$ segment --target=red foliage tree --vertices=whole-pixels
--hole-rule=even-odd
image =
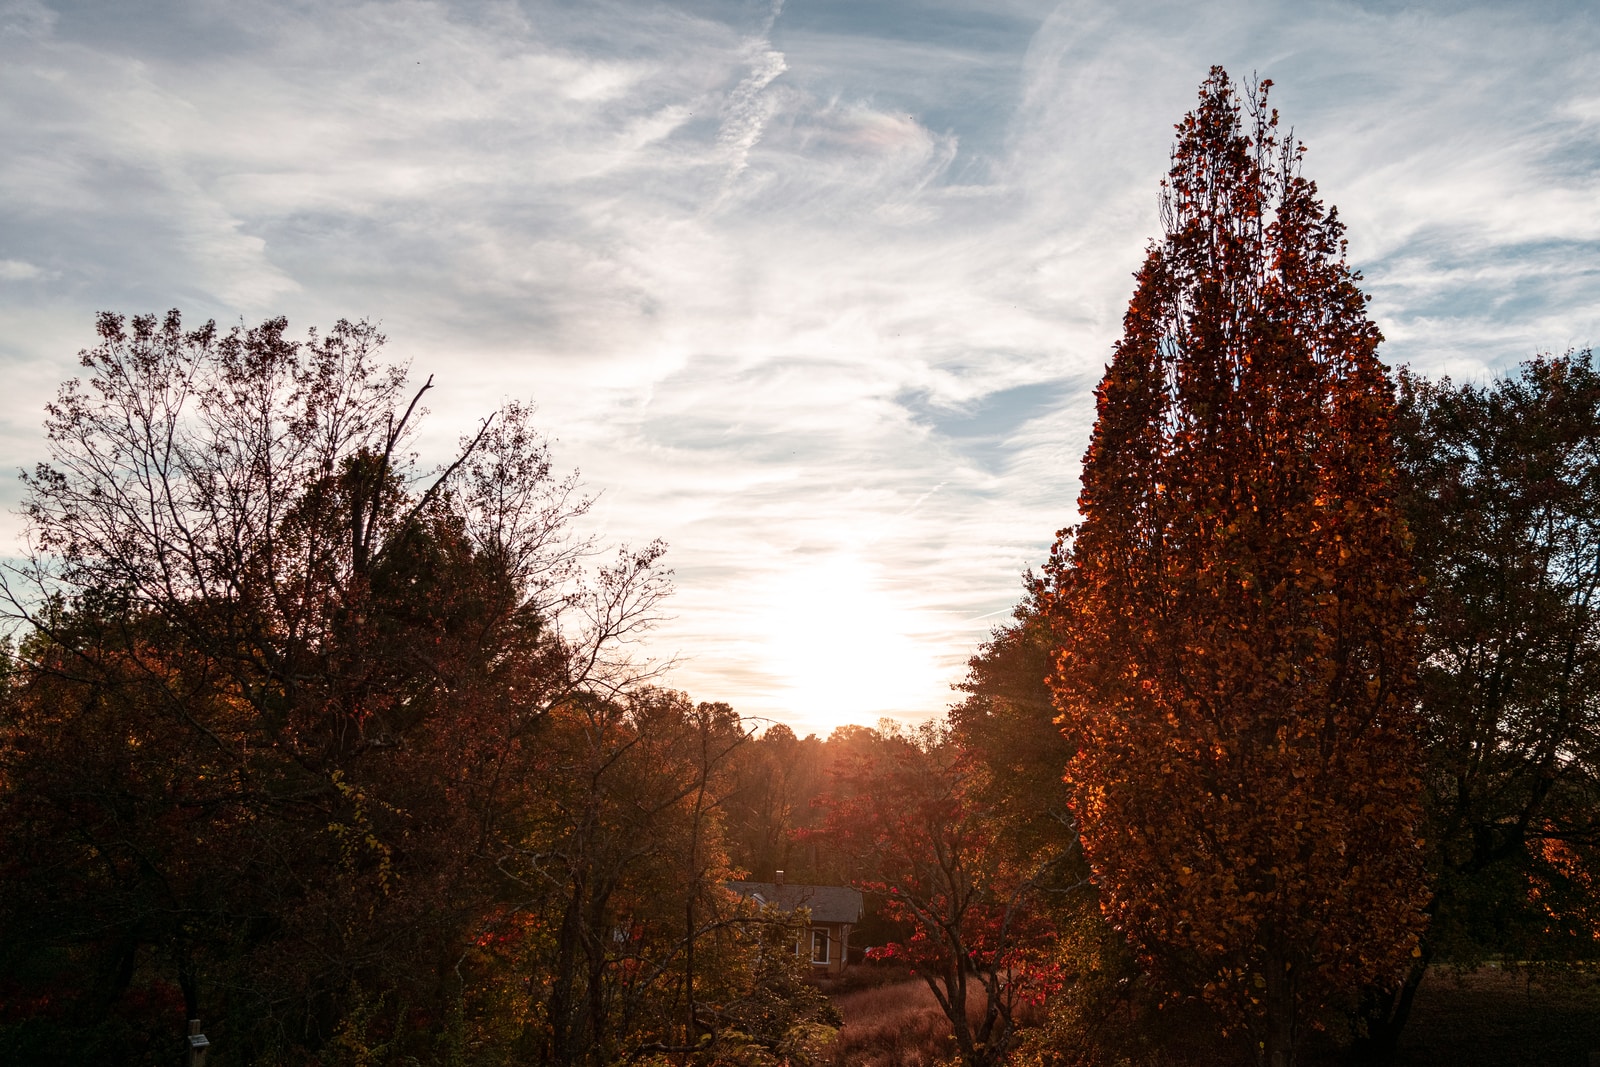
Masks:
[[[926,728],[914,735],[876,735],[841,764],[833,791],[822,799],[827,812],[820,834],[865,872],[857,886],[882,898],[885,917],[911,931],[911,937],[878,950],[878,956],[905,960],[926,983],[950,1021],[962,1061],[972,1067],[1002,1063],[1012,1047],[1017,1009],[1026,1000],[1041,997],[1052,979],[1040,951],[1051,939],[1051,931],[1037,910],[1037,890],[1061,856],[1047,851],[1018,865],[993,838],[1002,823],[988,798],[982,769],[939,730]],[[975,1022],[968,1014],[969,995],[982,996],[983,1009]]]
[[[1299,171],[1303,149],[1279,134],[1264,82],[1241,102],[1224,71],[1214,67],[1180,133],[1162,203],[1166,235],[1150,249],[1098,398],[1098,417],[1084,465],[1078,528],[1063,533],[1050,570],[1060,647],[1052,683],[1062,726],[1077,749],[1066,770],[1090,863],[1108,914],[1174,992],[1196,989],[1251,1033],[1263,1063],[1290,1065],[1309,1021],[1372,975],[1397,973],[1416,949],[1424,887],[1418,843],[1417,730],[1412,702],[1417,640],[1405,529],[1393,502],[1392,387],[1376,353],[1381,338],[1344,256],[1343,228]]]

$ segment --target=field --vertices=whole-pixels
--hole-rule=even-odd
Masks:
[[[1394,1067],[1600,1067],[1600,972],[1567,970],[1536,972],[1488,967],[1467,974],[1437,969],[1422,986]],[[924,984],[897,974],[883,985],[834,992],[833,999],[845,1021],[832,1055],[836,1067],[930,1067],[955,1053],[947,1022]],[[1335,1067],[1349,1061],[1330,1039],[1313,1040],[1304,1058],[1307,1067]]]
[[[955,1046],[947,1020],[924,982],[896,973],[897,981],[835,994],[832,999],[845,1021],[833,1050],[833,1062],[840,1067],[928,1067],[955,1054]]]
[[[1486,968],[1460,976],[1445,970],[1431,975],[1419,992],[1413,1020],[1404,1034],[1396,1067],[1588,1067],[1600,1064],[1600,973],[1563,970],[1541,978],[1513,970]]]

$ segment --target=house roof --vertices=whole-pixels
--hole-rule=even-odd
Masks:
[[[743,896],[754,899],[763,904],[772,904],[784,911],[792,911],[799,907],[809,907],[812,922],[855,923],[860,920],[863,910],[863,897],[859,891],[846,887],[738,881],[728,883],[728,887]]]

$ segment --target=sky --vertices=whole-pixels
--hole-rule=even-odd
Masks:
[[[42,459],[41,408],[93,338],[93,313],[182,310],[187,320],[233,323],[286,314],[294,331],[347,318],[381,323],[390,355],[437,382],[420,448],[435,460],[506,398],[532,399],[558,459],[602,496],[586,527],[610,542],[668,541],[677,593],[642,652],[667,665],[665,684],[803,732],[942,714],[971,654],[1020,596],[1019,577],[1071,521],[1093,398],[1147,243],[1159,233],[1157,197],[1174,130],[1212,64],[1274,80],[1271,100],[1309,149],[1305,170],[1342,218],[1392,365],[1468,380],[1600,339],[1600,21],[1591,3],[1037,2],[1026,0],[707,0],[701,3],[274,0],[0,0],[0,538],[15,544],[21,488],[12,472]]]

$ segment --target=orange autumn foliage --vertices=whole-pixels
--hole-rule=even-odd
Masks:
[[[1162,202],[1166,235],[1148,251],[1112,362],[1097,392],[1098,416],[1084,467],[1077,528],[1062,532],[1049,573],[1059,653],[1052,683],[1061,726],[1076,749],[1066,775],[1103,907],[1173,994],[1199,992],[1250,1033],[1264,1063],[1288,1064],[1316,1015],[1370,978],[1399,971],[1415,951],[1425,893],[1418,838],[1419,780],[1412,690],[1417,648],[1413,576],[1393,495],[1392,386],[1376,353],[1381,338],[1344,256],[1343,228],[1299,171],[1303,148],[1279,136],[1264,82],[1241,102],[1223,71],[1215,67],[1182,124]]]

